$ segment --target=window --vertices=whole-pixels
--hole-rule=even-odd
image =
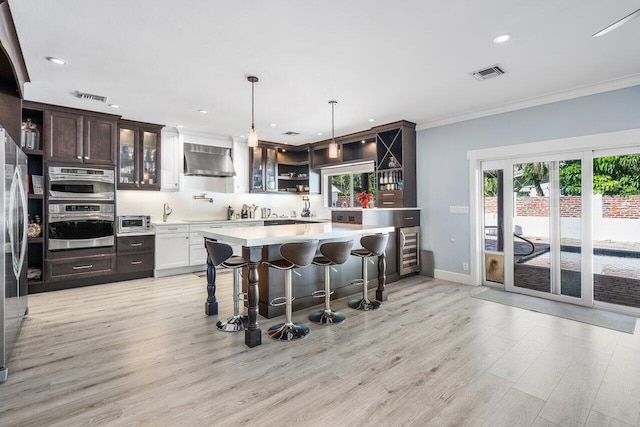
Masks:
[[[322,175],[325,198],[325,206],[342,208],[361,207],[361,203],[357,198],[358,194],[365,192],[373,195],[371,201],[376,205],[376,174],[372,163],[364,165],[356,165],[322,169]]]

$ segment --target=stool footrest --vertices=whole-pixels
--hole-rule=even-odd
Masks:
[[[312,297],[319,298],[324,298],[326,295],[326,291],[324,290],[318,290],[311,293]],[[334,293],[334,292],[332,289],[329,295],[333,295]]]
[[[277,297],[271,300],[269,304],[271,306],[279,306],[286,305],[287,301],[286,302],[286,297],[282,296],[283,297]],[[291,303],[292,302],[296,299],[292,297],[291,299]]]

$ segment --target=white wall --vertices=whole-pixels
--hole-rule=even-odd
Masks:
[[[434,251],[434,263],[437,270],[466,274],[461,265],[470,260],[470,218],[468,214],[449,214],[449,206],[468,206],[470,198],[467,150],[494,147],[640,128],[640,86],[627,88],[544,105],[419,131],[417,135],[417,156],[418,206],[422,208],[423,237],[421,248]]]

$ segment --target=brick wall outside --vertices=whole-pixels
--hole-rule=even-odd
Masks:
[[[640,219],[640,196],[602,196],[602,218]],[[518,216],[533,217],[544,217],[549,216],[549,199],[546,197],[516,197],[516,207]],[[578,196],[562,196],[560,202],[561,217],[566,218],[579,218],[581,215],[581,198]],[[497,197],[485,197],[485,213],[490,214],[497,213]]]
[[[640,218],[640,195],[635,195],[633,196],[603,196],[602,203],[603,217],[608,218],[613,218],[636,219]]]

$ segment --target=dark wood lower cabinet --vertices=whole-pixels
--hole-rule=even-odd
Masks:
[[[153,275],[154,263],[155,235],[141,235],[139,236],[118,236],[116,240],[117,252],[117,273],[119,276],[134,273],[142,273],[147,274],[142,276],[136,274],[135,278],[144,277],[150,277]]]
[[[117,258],[117,273],[122,274],[147,271],[152,272],[154,265],[154,253],[148,253],[146,254],[118,255]]]
[[[111,255],[100,255],[96,256],[86,257],[64,258],[46,261],[47,274],[46,275],[47,281],[54,281],[80,279],[97,275],[109,275],[115,273],[115,256]]]

